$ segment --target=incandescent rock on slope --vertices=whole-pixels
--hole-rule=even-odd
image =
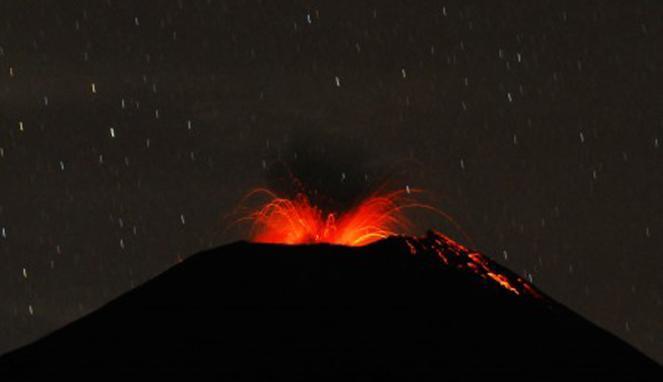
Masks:
[[[468,250],[440,234],[431,232],[424,238],[392,237],[364,247],[345,247],[326,245],[283,246],[240,242],[197,254],[152,280],[122,296],[93,313],[28,346],[0,358],[0,379],[4,381],[43,375],[82,379],[113,375],[152,377],[161,373],[189,376],[202,373],[238,379],[269,375],[273,379],[317,380],[321,377],[398,377],[410,380],[434,378],[445,380],[480,375],[504,375],[514,379],[555,379],[578,375],[597,375],[609,380],[623,380],[625,376],[662,381],[660,367],[620,340],[543,295],[530,284],[481,255]]]

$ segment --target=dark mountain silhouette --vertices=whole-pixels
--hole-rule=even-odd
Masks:
[[[557,303],[514,274],[477,253],[471,252],[440,234],[430,233],[422,238],[392,237],[361,248],[320,245],[283,246],[239,242],[194,255],[156,278],[118,298],[93,313],[25,347],[0,358],[0,377],[2,381],[39,377],[93,380],[110,376],[148,378],[164,374],[189,377],[211,373],[225,379],[316,380],[322,377],[342,380],[398,377],[402,380],[432,379],[447,380],[499,375],[515,379],[554,379],[584,375],[598,376],[610,380],[662,380],[661,367],[620,340]]]

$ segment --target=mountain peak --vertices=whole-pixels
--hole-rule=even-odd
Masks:
[[[422,237],[393,236],[359,248],[325,244],[279,245],[238,242],[194,255],[143,285],[115,299],[98,310],[36,342],[0,358],[0,375],[4,381],[45,374],[78,379],[119,374],[146,377],[162,373],[189,376],[202,372],[232,378],[267,375],[274,379],[306,379],[335,376],[342,378],[391,376],[410,379],[466,377],[470,375],[508,376],[514,379],[549,378],[580,374],[620,380],[625,377],[660,378],[661,367],[620,340],[546,296],[527,281],[478,252],[467,249],[439,232],[431,231]]]

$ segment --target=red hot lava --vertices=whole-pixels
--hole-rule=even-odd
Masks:
[[[261,193],[266,195],[271,199],[247,218],[253,222],[252,241],[268,243],[297,244],[325,243],[352,246],[362,246],[393,235],[401,234],[408,231],[411,225],[402,211],[409,208],[432,208],[411,199],[408,195],[416,190],[401,190],[382,195],[371,196],[343,214],[325,213],[317,207],[311,204],[308,198],[302,194],[293,199],[282,198],[268,190],[260,189],[250,194]]]
[[[326,213],[312,204],[306,196],[302,194],[293,199],[283,198],[266,189],[258,189],[250,193],[248,197],[261,193],[268,197],[268,201],[244,219],[253,222],[251,240],[255,242],[278,244],[306,244],[325,243],[352,246],[363,246],[388,237],[408,233],[412,225],[403,212],[412,208],[426,209],[442,216],[463,232],[448,215],[430,206],[415,201],[410,194],[421,192],[410,188],[381,195],[373,195],[343,214]],[[468,272],[484,280],[491,282],[516,295],[529,295],[535,297],[541,297],[539,293],[520,277],[508,276],[482,254],[470,250],[436,231],[430,231],[426,237],[407,237],[406,242],[412,254],[425,253],[436,253],[438,258],[447,266]]]

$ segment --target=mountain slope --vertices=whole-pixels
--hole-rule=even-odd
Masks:
[[[431,232],[424,238],[392,237],[362,248],[321,245],[284,246],[240,242],[199,253],[89,315],[28,346],[0,358],[0,377],[2,381],[42,375],[79,379],[121,374],[146,377],[164,373],[191,376],[201,372],[240,379],[262,375],[286,378],[388,376],[412,379],[435,377],[450,378],[481,374],[543,379],[582,374],[620,380],[627,376],[660,380],[660,367],[620,340],[551,300],[525,281],[480,254],[472,252],[440,234]]]

